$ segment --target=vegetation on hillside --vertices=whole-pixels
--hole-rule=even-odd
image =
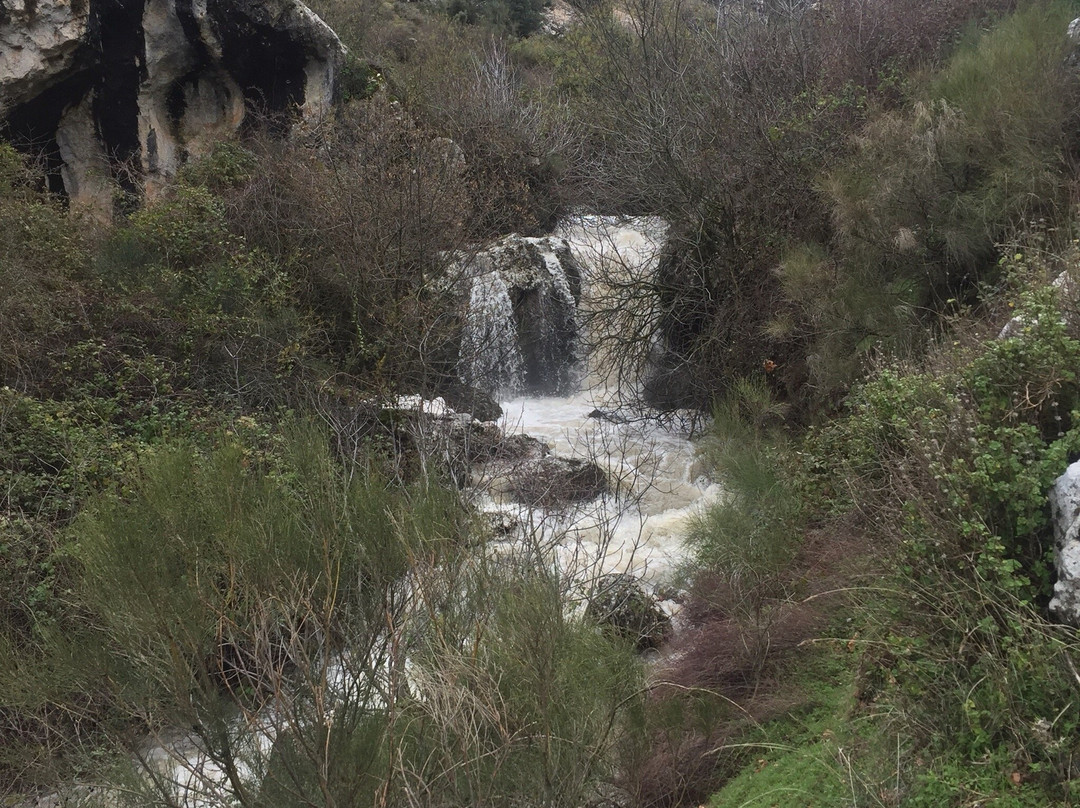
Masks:
[[[1080,5],[1062,0],[853,0],[752,4],[653,0],[577,3],[562,32],[545,34],[538,3],[482,0],[430,6],[323,0],[315,4],[351,47],[340,106],[327,122],[284,139],[254,132],[187,166],[151,205],[120,204],[112,224],[80,217],[49,193],[33,158],[0,143],[0,587],[0,799],[71,783],[119,785],[109,798],[137,805],[178,805],[177,793],[146,746],[183,728],[233,805],[252,806],[914,805],[1066,806],[1076,802],[1080,685],[1076,631],[1048,621],[1053,576],[1047,489],[1080,452],[1080,333],[1075,200],[1080,58],[1066,32]],[[460,500],[444,468],[418,461],[368,405],[403,393],[452,394],[461,324],[447,296],[455,284],[453,254],[510,231],[541,234],[572,209],[662,216],[671,235],[655,277],[613,278],[621,318],[638,324],[612,353],[653,403],[712,411],[702,452],[729,493],[692,524],[684,630],[652,669],[574,608],[571,582],[540,563],[541,547],[495,556],[479,551],[491,532]]]

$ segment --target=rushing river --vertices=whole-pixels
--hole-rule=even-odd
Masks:
[[[621,423],[588,416],[600,405],[609,401],[585,390],[566,397],[516,398],[503,403],[505,431],[525,433],[546,443],[556,456],[589,459],[601,466],[613,481],[613,492],[595,501],[555,515],[529,513],[526,517],[534,528],[541,521],[559,535],[559,554],[566,565],[574,565],[578,574],[592,576],[613,572],[630,572],[654,587],[669,583],[686,556],[682,538],[687,517],[720,491],[705,475],[687,431],[651,417]],[[496,506],[513,510],[513,505]]]
[[[706,477],[683,420],[637,411],[630,418],[621,405],[630,397],[618,388],[621,380],[609,370],[618,362],[594,352],[577,368],[578,390],[561,396],[534,397],[515,395],[505,397],[500,427],[505,435],[526,434],[546,445],[553,456],[596,463],[612,481],[610,493],[569,508],[529,508],[478,486],[475,492],[484,511],[507,515],[515,527],[501,543],[510,552],[531,541],[541,549],[540,563],[553,563],[569,582],[585,583],[607,573],[630,573],[665,599],[686,556],[682,538],[688,517],[719,494],[719,488]],[[582,271],[583,307],[595,300],[598,285],[613,278],[624,279],[652,271],[663,233],[657,222],[584,217],[565,227],[558,235],[567,240]],[[196,736],[179,733],[158,739],[143,751],[143,760],[159,781],[171,783],[174,804],[188,808],[217,808],[231,804],[229,776],[201,748]],[[235,737],[252,760],[268,760],[277,734],[272,710],[250,722]],[[505,286],[491,278],[473,290],[473,304],[488,317],[509,317]],[[490,333],[506,335],[509,325],[496,322],[474,332],[490,342]],[[250,782],[258,782],[257,772],[245,766],[235,775]],[[93,804],[112,805],[123,801],[104,798],[100,789]],[[586,342],[603,343],[606,334],[585,333]],[[519,378],[516,365],[502,378]],[[662,605],[669,612],[678,607],[668,600]],[[491,374],[481,362],[477,375]]]

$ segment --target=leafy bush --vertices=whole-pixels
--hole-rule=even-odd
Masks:
[[[36,377],[43,349],[68,325],[78,320],[81,303],[81,289],[78,283],[87,265],[87,245],[79,224],[68,217],[58,201],[36,191],[36,178],[23,157],[7,144],[0,142],[0,256],[0,290],[0,377],[11,382],[22,376]]]
[[[1067,672],[1074,642],[1042,617],[1050,586],[1047,490],[1080,449],[1075,411],[1080,401],[1075,369],[1080,358],[1080,346],[1062,320],[1052,290],[1044,289],[1023,296],[1023,333],[983,344],[974,353],[945,359],[946,347],[926,369],[897,366],[881,370],[853,393],[847,417],[812,433],[803,449],[805,484],[819,507],[844,513],[857,508],[866,533],[897,563],[893,586],[901,595],[880,594],[870,598],[884,644],[869,664],[888,668],[888,681],[871,674],[863,686],[873,699],[890,702],[903,713],[906,722],[924,727],[918,742],[969,756],[1012,760],[1018,777],[1038,783],[1044,794],[1060,800],[1067,793],[1062,757],[1068,725],[1043,726],[1068,698]],[[938,775],[958,785],[946,769],[911,787],[940,795]]]
[[[769,584],[789,565],[797,548],[800,504],[794,482],[784,473],[783,438],[777,428],[787,408],[777,402],[763,380],[741,379],[733,385],[733,390],[717,405],[709,434],[705,441],[705,453],[725,487],[725,497],[693,522],[687,537],[688,544],[703,567],[738,582],[739,588],[749,596],[773,597]]]
[[[543,10],[545,3],[537,0],[464,0],[450,0],[446,5],[447,13],[453,18],[472,25],[484,23],[498,30],[504,30],[513,35],[520,37],[526,37],[536,32],[543,22]]]
[[[953,56],[910,109],[880,113],[863,130],[854,155],[825,178],[822,185],[831,205],[838,249],[829,257],[814,246],[793,248],[782,265],[782,280],[789,299],[800,306],[815,336],[815,379],[827,388],[841,387],[857,376],[858,362],[874,349],[903,353],[918,344],[926,315],[946,309],[956,299],[970,298],[977,284],[995,280],[997,244],[1032,219],[1059,221],[1066,211],[1068,130],[1077,84],[1065,61],[1069,46],[1064,33],[1073,14],[1065,4],[1035,3],[1002,22],[989,33],[969,40]]]

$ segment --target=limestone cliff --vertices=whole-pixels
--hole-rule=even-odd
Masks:
[[[115,184],[151,195],[187,158],[205,153],[213,141],[235,132],[256,109],[286,122],[322,116],[331,102],[344,49],[332,29],[298,0],[0,0],[0,132],[21,148],[44,155],[54,189],[65,191],[73,200],[108,209]]]

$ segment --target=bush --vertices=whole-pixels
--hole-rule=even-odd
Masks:
[[[78,321],[82,302],[81,280],[87,265],[87,244],[79,222],[68,217],[58,201],[36,191],[37,179],[23,157],[7,144],[0,142],[0,253],[4,256],[0,266],[0,350],[0,378],[11,382],[37,378],[45,351],[65,328]]]
[[[889,590],[867,598],[883,643],[866,664],[865,698],[892,704],[907,725],[921,727],[917,742],[951,753],[959,749],[970,761],[984,757],[1012,761],[1018,777],[1038,783],[1044,798],[1064,799],[1068,791],[1062,757],[1068,728],[1037,730],[1066,694],[1067,667],[1075,642],[1043,617],[1050,585],[1047,490],[1080,449],[1075,411],[1080,401],[1075,371],[1080,345],[1068,332],[1049,288],[1023,296],[1023,334],[982,344],[971,353],[944,358],[952,348],[940,348],[925,369],[897,366],[881,370],[853,393],[846,417],[813,433],[804,446],[804,478],[818,509],[846,512],[856,509],[865,532],[896,564]],[[945,766],[910,786],[938,795],[943,777],[957,790],[956,773]]]
[[[801,308],[816,341],[815,380],[825,388],[841,388],[856,376],[860,360],[876,349],[900,355],[919,345],[925,320],[960,300],[971,300],[978,284],[996,281],[996,246],[1031,220],[1060,221],[1066,211],[1068,134],[1077,84],[1065,61],[1069,46],[1064,33],[1073,13],[1063,4],[1034,3],[982,36],[969,40],[953,56],[910,109],[880,113],[863,129],[854,155],[822,181],[836,227],[836,250],[828,258],[815,246],[794,248],[782,263],[782,280],[789,299]]]
[[[451,806],[583,804],[613,775],[622,716],[640,697],[640,669],[629,643],[615,643],[582,617],[568,613],[566,581],[535,566],[532,554],[491,556],[466,552],[469,525],[456,494],[427,480],[409,488],[386,484],[358,455],[343,463],[331,455],[323,431],[301,424],[270,457],[233,442],[202,455],[183,443],[145,453],[129,490],[97,496],[77,519],[59,556],[70,576],[64,630],[43,632],[33,649],[11,643],[7,625],[0,641],[7,652],[0,676],[6,686],[33,665],[41,672],[30,685],[4,690],[20,696],[3,718],[23,722],[45,715],[42,699],[75,708],[79,691],[98,695],[83,719],[133,738],[140,772],[124,772],[125,753],[108,778],[99,759],[94,779],[124,783],[116,798],[137,804],[176,799],[177,779],[188,784],[187,798],[225,794],[239,805],[275,806],[328,798],[357,805],[435,800]],[[58,745],[74,746],[71,727],[52,719]],[[53,568],[35,559],[34,586],[48,585]],[[176,728],[191,728],[191,747],[175,747]],[[145,755],[145,731],[163,744],[160,754]],[[170,763],[170,750],[187,750]]]
[[[229,219],[246,243],[284,270],[304,312],[309,310],[326,331],[322,355],[343,372],[368,378],[372,387],[401,385],[424,390],[456,363],[456,318],[446,317],[445,296],[453,284],[444,278],[453,252],[464,246],[464,222],[472,206],[454,145],[422,132],[401,108],[382,97],[349,106],[313,143],[265,141],[259,145],[259,171],[250,183],[229,196]]]

